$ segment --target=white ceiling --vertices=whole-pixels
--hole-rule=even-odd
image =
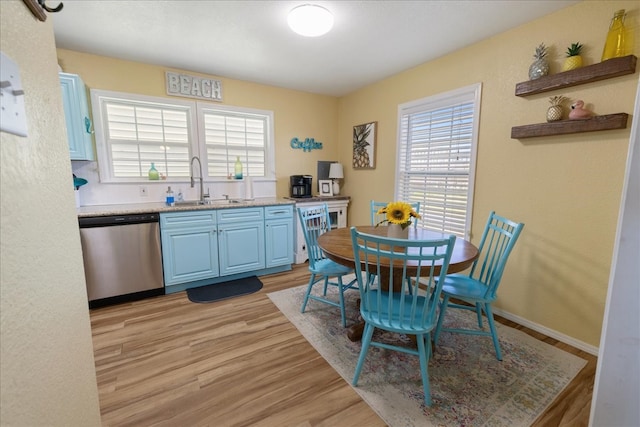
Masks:
[[[178,1],[64,0],[62,12],[47,14],[53,21],[57,47],[241,80],[327,95],[342,96],[364,86],[578,2],[574,0],[533,0],[401,1],[226,1],[186,0]],[[293,33],[287,26],[286,18],[289,10],[305,2],[324,6],[334,14],[335,22],[332,31],[322,37],[306,38]],[[540,40],[530,40],[527,47],[533,52]],[[48,0],[48,7],[55,7],[60,1]]]

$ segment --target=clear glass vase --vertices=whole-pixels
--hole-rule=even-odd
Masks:
[[[402,226],[398,224],[389,223],[387,227],[387,237],[401,239],[408,239],[409,230],[409,226],[402,228]]]

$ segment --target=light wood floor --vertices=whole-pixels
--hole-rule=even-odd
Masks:
[[[307,264],[294,266],[291,272],[261,277],[265,287],[257,293],[209,304],[193,304],[187,298],[185,292],[114,306],[91,310],[93,342],[103,426],[359,426],[382,426],[386,425],[358,395],[330,366],[271,302],[266,293],[302,284],[308,280]],[[510,326],[516,327],[543,341],[586,359],[589,363],[534,425],[539,426],[587,426],[596,366],[596,357],[503,319],[497,319]]]

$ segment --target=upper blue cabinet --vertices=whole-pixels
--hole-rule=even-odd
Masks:
[[[93,127],[89,113],[86,90],[84,83],[78,75],[66,73],[59,73],[61,84],[62,94],[71,160],[95,160],[95,155],[93,145]]]

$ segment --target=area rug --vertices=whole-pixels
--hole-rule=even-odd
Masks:
[[[373,347],[369,351],[358,384],[354,389],[389,426],[529,426],[537,419],[586,364],[584,360],[533,338],[521,331],[496,323],[503,356],[502,363],[496,359],[491,338],[442,332],[428,369],[433,403],[431,407],[424,405],[419,363],[416,356]],[[342,325],[338,309],[315,301],[310,301],[304,314],[299,313],[306,285],[268,294],[269,298],[340,375],[351,384],[361,346],[361,342],[350,342]],[[467,327],[475,323],[475,314],[466,310],[448,310],[445,327]],[[354,324],[358,315],[357,300],[359,295],[357,290],[345,292],[347,325]],[[373,339],[412,345],[408,337],[376,331]],[[337,292],[329,296],[337,300]]]
[[[250,277],[224,282],[204,286],[200,287],[187,289],[187,295],[190,301],[197,303],[208,303],[256,292],[263,288],[263,284],[255,275]]]

